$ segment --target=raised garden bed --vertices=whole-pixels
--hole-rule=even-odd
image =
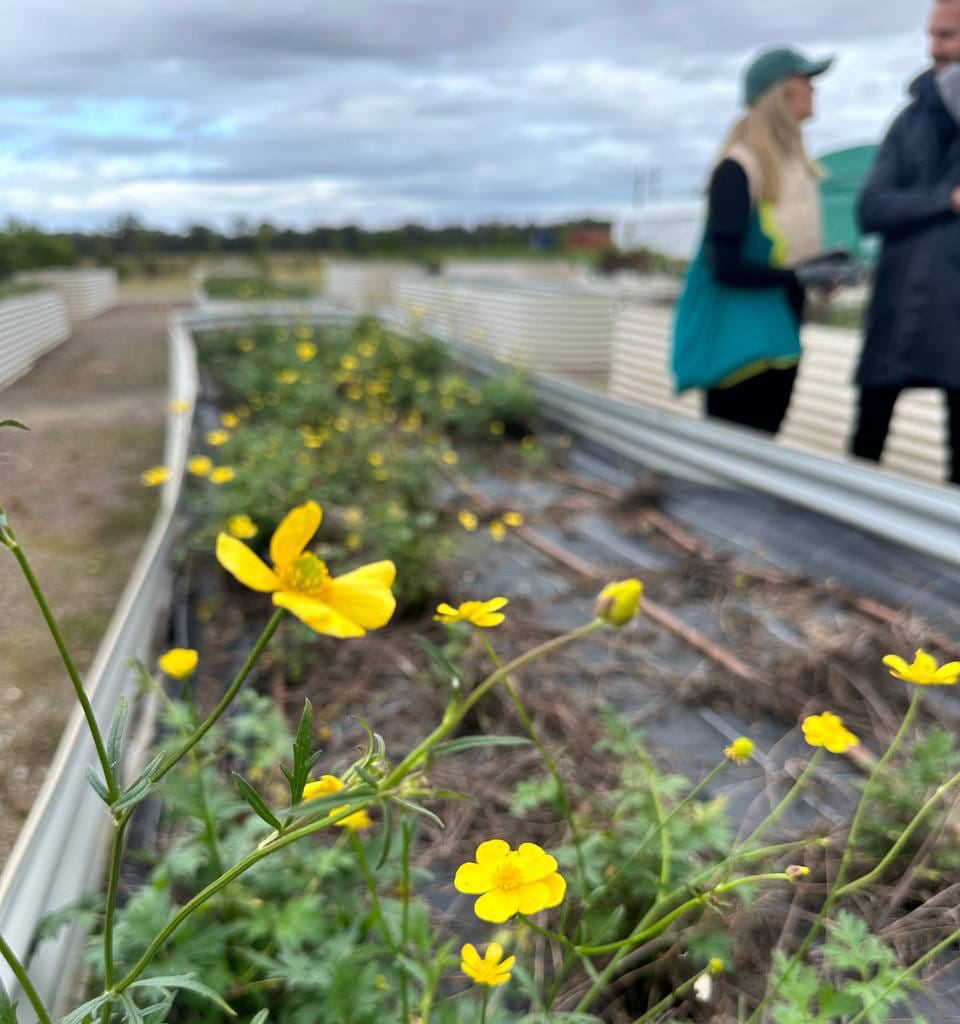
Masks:
[[[0,296],[0,388],[11,383],[27,371],[45,353],[67,339],[70,333],[64,302],[58,294],[48,291],[39,291],[28,285],[23,291],[6,298]]]
[[[203,290],[207,297],[214,300],[231,300],[254,301],[286,299],[308,299],[312,294],[309,288],[303,285],[285,283],[269,278],[253,276],[211,276],[204,279]]]

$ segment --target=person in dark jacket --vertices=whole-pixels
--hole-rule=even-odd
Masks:
[[[960,102],[956,77],[960,56],[960,0],[937,0],[930,25],[932,65],[911,87],[912,102],[896,119],[882,145],[860,198],[859,213],[863,231],[881,234],[883,242],[869,311],[864,345],[856,377],[860,392],[858,423],[850,448],[854,455],[877,462],[881,458],[896,400],[903,389],[920,387],[944,389],[949,412],[950,480],[960,485]]]

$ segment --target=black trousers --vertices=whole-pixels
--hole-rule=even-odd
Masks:
[[[774,435],[778,432],[787,412],[798,372],[797,366],[786,369],[770,369],[730,387],[710,389],[706,391],[705,409],[707,416],[748,427]]]
[[[851,453],[858,457],[877,462],[881,459],[896,401],[903,389],[891,387],[862,389],[860,393],[858,422],[851,446]],[[949,481],[960,485],[960,390],[944,390],[948,409],[948,444],[950,455]]]

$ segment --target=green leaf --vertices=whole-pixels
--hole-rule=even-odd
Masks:
[[[128,703],[125,695],[121,695],[115,710],[108,737],[107,748],[108,758],[113,770],[115,781],[118,777],[118,769],[121,753],[122,739],[128,715]]]
[[[457,694],[462,693],[462,679],[458,670],[450,661],[442,650],[425,638],[420,636],[415,636],[416,642],[435,665]]]
[[[307,698],[304,702],[304,707],[293,746],[294,764],[292,776],[290,780],[291,794],[291,805],[295,804],[302,798],[303,790],[309,778],[311,763],[313,732],[313,710],[311,702]]]
[[[353,770],[361,779],[375,790],[377,789],[378,783],[376,779],[362,766],[358,764],[354,766]]]
[[[120,997],[125,1013],[125,1020],[131,1024],[144,1024],[144,1018],[140,1011],[130,996],[127,992],[121,992]]]
[[[0,1024],[17,1024],[16,1004],[11,1002],[3,984],[0,981]]]
[[[88,764],[85,769],[87,779],[91,786],[100,798],[109,806],[110,804],[110,797],[107,788],[101,780],[93,766]]]
[[[153,780],[144,772],[118,799],[111,807],[114,813],[128,809],[135,806],[149,795],[154,785]]]
[[[5,419],[0,422],[0,428],[7,427],[17,428],[29,432],[30,428],[18,420],[12,419]]]
[[[395,796],[390,799],[395,803],[417,814],[427,818],[438,826],[441,830],[445,830],[445,825],[441,819],[433,812],[410,800]]]
[[[532,741],[524,737],[510,736],[473,736],[438,744],[433,750],[434,756],[441,756],[458,753],[467,750],[486,747],[504,747],[527,746],[532,745]]]
[[[252,786],[239,773],[233,772],[232,777],[241,795],[246,802],[259,817],[277,831],[281,831],[283,826],[279,819],[272,813],[262,798]]]
[[[391,851],[393,835],[393,827],[394,821],[391,807],[388,802],[384,807],[385,826],[382,846],[375,870],[379,871],[383,867],[387,860]]]
[[[263,1009],[256,1014],[255,1017],[251,1019],[250,1024],[266,1024],[270,1012],[266,1009]]]
[[[183,975],[165,976],[139,979],[131,983],[130,988],[137,988],[186,989],[202,996],[212,1001],[231,1016],[237,1015],[218,993],[194,979],[192,974]]]
[[[109,994],[102,994],[87,1002],[79,1006],[61,1020],[60,1024],[82,1024],[88,1016],[92,1019],[96,1011],[100,1009],[103,1005],[114,998],[113,993]]]

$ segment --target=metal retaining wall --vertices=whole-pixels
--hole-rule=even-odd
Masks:
[[[53,269],[27,272],[18,275],[18,280],[40,283],[62,295],[70,323],[92,318],[116,306],[118,297],[116,271],[109,269]]]
[[[392,304],[394,300],[394,289],[397,283],[407,279],[425,277],[424,271],[415,264],[398,262],[353,261],[328,259],[324,263],[324,295],[334,304],[358,311],[366,310]]]
[[[27,953],[39,920],[47,913],[72,903],[101,883],[109,814],[84,777],[86,764],[96,764],[95,752],[79,707],[70,718],[42,788],[0,878],[0,931],[21,960]],[[132,699],[136,692],[129,658],[150,659],[156,626],[167,606],[170,586],[170,553],[175,533],[175,515],[189,443],[191,418],[191,413],[170,415],[166,432],[165,463],[173,472],[161,492],[159,510],[84,684],[102,728],[108,727],[121,693]],[[28,966],[29,974],[45,1004],[56,1014],[69,994],[84,934],[76,928],[65,928],[56,939],[43,944]],[[170,329],[170,397],[186,400],[192,409],[197,389],[196,359],[191,337],[180,321],[173,320]],[[141,709],[138,736],[131,744],[129,734],[126,756],[128,775],[138,770],[152,733],[152,709],[148,703]],[[20,994],[5,964],[0,960],[0,978],[14,1000]],[[32,1024],[35,1019],[24,1000],[19,1010],[21,1024]],[[64,700],[71,700],[71,687],[64,673]]]
[[[43,290],[0,301],[0,388],[7,386],[27,371],[45,353],[67,339],[70,333],[65,305],[61,295]]]

